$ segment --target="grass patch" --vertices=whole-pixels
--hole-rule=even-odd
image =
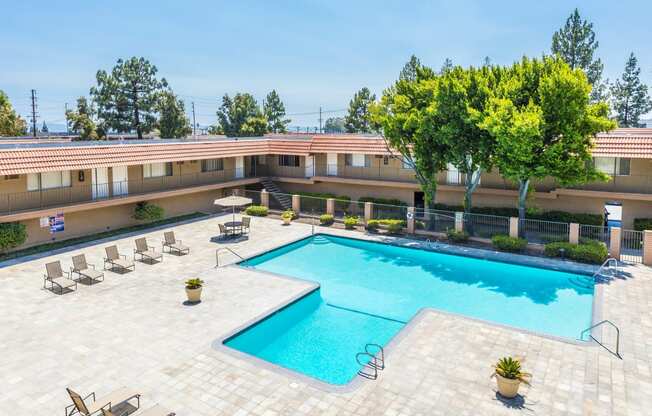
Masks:
[[[58,249],[79,244],[102,239],[128,233],[156,227],[163,225],[171,224],[191,219],[208,216],[208,214],[199,212],[172,217],[165,219],[137,225],[115,229],[94,234],[46,243],[16,251],[10,253],[0,254],[0,261],[8,260]]]

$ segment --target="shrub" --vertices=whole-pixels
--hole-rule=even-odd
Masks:
[[[324,214],[319,217],[320,223],[322,225],[329,225],[333,224],[334,220],[334,219],[333,215],[329,214]]]
[[[21,245],[26,241],[27,237],[26,227],[24,224],[17,222],[9,222],[5,223],[0,223],[0,252],[3,252]]]
[[[503,251],[512,252],[516,252],[523,251],[527,246],[527,240],[520,238],[511,237],[507,235],[494,235],[491,239],[493,246],[499,250]]]
[[[281,218],[286,219],[286,218],[295,219],[298,217],[296,213],[292,210],[286,210],[281,214]]]
[[[573,213],[562,211],[550,211],[542,212],[529,208],[526,213],[526,218],[568,223],[576,223],[588,225],[603,225],[604,219],[603,214]],[[518,217],[518,209],[510,207],[473,207],[471,211],[473,213],[498,216],[513,217]],[[447,211],[460,212],[464,211],[464,206],[440,204],[434,204],[431,209],[443,210]]]
[[[361,207],[364,206],[364,202],[370,202],[378,204],[391,205],[403,206],[407,206],[408,204],[401,200],[397,199],[388,199],[371,197],[367,196],[368,197],[362,197],[358,199],[358,202]]]
[[[190,279],[185,282],[185,285],[187,289],[197,289],[203,287],[203,285],[204,281],[198,278],[192,278],[194,279]]]
[[[260,217],[267,216],[269,211],[268,207],[260,205],[252,205],[248,207],[247,207],[245,211],[246,214],[252,216],[258,216]]]
[[[544,252],[546,256],[553,257],[562,257],[561,250],[564,249],[564,257],[577,261],[587,263],[601,264],[608,258],[608,250],[606,245],[602,242],[594,240],[588,240],[584,243],[576,244],[572,244],[568,242],[555,242],[547,244],[545,246]]]
[[[365,226],[365,227],[367,231],[371,231],[372,232],[377,231],[380,226],[379,220],[375,220],[373,219],[368,221],[367,222]]]
[[[635,218],[634,221],[634,229],[638,231],[652,230],[652,218]]]
[[[160,206],[144,201],[146,202],[139,202],[136,206],[133,217],[137,220],[144,221],[154,221],[162,219],[164,216],[164,209]]]
[[[402,232],[403,228],[402,221],[398,220],[395,220],[388,224],[387,223],[387,228],[388,232],[394,234],[398,234]]]
[[[449,240],[453,242],[460,243],[467,242],[469,238],[469,234],[463,231],[457,231],[453,229],[448,229],[446,233],[447,235],[448,240]]]
[[[344,224],[346,229],[354,229],[356,225],[357,225],[359,220],[358,216],[346,216],[344,220]]]

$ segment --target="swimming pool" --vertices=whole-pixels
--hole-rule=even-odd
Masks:
[[[321,288],[223,342],[227,346],[332,384],[346,384],[355,376],[359,368],[354,355],[364,349],[366,343],[386,344],[421,308],[428,307],[563,338],[577,339],[582,330],[590,326],[592,318],[593,284],[591,279],[582,275],[428,251],[354,239],[318,234],[242,262],[243,266],[318,282]]]

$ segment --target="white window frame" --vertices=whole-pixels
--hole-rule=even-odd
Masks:
[[[204,172],[208,172],[223,171],[224,169],[224,159],[222,158],[219,158],[215,159],[205,159],[201,161],[201,171]]]
[[[173,174],[172,162],[160,162],[158,163],[151,163],[143,165],[143,179],[170,176],[174,175]]]
[[[54,171],[38,173],[27,173],[27,190],[32,191],[67,188],[72,186],[71,179],[71,172],[67,170],[65,171]],[[44,174],[46,179],[44,181]]]
[[[609,157],[594,157],[593,163],[596,170],[611,176],[631,176],[631,158]],[[627,160],[627,173],[621,173],[621,170],[624,166],[623,160]],[[603,166],[598,166],[600,164]]]

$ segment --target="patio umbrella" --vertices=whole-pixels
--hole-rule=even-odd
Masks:
[[[232,207],[233,220],[235,223],[235,207],[239,207],[247,205],[253,203],[252,199],[240,196],[234,195],[229,196],[221,198],[214,200],[214,205],[217,205],[225,207]]]

